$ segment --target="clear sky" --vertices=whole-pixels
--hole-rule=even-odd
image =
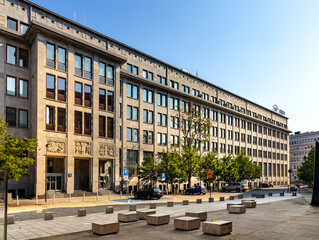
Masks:
[[[97,0],[93,1],[77,0],[32,0],[36,3],[55,12],[73,20],[75,10],[77,22],[180,68],[185,69],[194,74],[198,71],[199,77],[268,108],[272,108],[272,104],[277,104],[280,109],[284,110],[289,118],[288,125],[291,131],[308,131],[319,130],[319,13],[319,1],[301,0],[269,0],[265,1],[247,0],[160,0],[116,0]]]

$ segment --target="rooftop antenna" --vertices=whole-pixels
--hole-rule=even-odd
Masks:
[[[196,69],[196,77],[198,77],[198,71]]]
[[[74,11],[74,21],[76,21],[76,11]]]
[[[84,26],[86,23],[86,16],[84,12]]]

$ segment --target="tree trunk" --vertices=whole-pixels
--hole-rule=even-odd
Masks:
[[[192,178],[191,174],[189,174],[188,179],[189,188],[193,187],[191,185],[191,176]]]

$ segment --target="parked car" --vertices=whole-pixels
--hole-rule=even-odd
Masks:
[[[186,191],[186,194],[190,194],[194,195],[195,194],[199,194],[197,195],[204,194],[205,196],[207,189],[206,191],[206,187],[201,185],[196,185],[192,188],[188,188]]]
[[[225,185],[222,189],[222,192],[227,192],[225,191],[232,192],[230,191],[242,192],[240,191],[244,192],[248,190],[249,189],[246,183],[236,182],[233,182],[229,183],[226,187]]]
[[[270,187],[269,183],[262,183],[261,186],[261,188],[269,188]]]
[[[270,187],[274,187],[273,183],[270,182],[268,183]]]
[[[150,187],[146,187],[139,190],[140,191],[135,192],[134,197],[137,199],[143,198],[150,199],[157,198],[155,199],[160,199],[163,195],[163,193],[161,189],[157,188]]]

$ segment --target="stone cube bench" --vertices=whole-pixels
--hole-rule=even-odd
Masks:
[[[167,202],[167,207],[173,207],[174,206],[174,202],[170,201]]]
[[[196,202],[197,204],[201,204],[202,203],[202,199],[197,199]]]
[[[152,215],[147,215],[146,218],[147,224],[152,225],[156,225],[156,226],[160,225],[169,224],[170,220],[170,215],[164,214],[150,214]]]
[[[86,216],[86,209],[79,209],[78,212],[78,217],[81,217]]]
[[[251,200],[243,200],[241,201],[242,205],[245,205],[247,209],[248,208],[256,208],[257,203],[255,202],[257,201]]]
[[[243,195],[238,195],[238,199],[243,199]]]
[[[187,217],[183,217],[175,218],[174,221],[174,228],[176,229],[190,231],[188,230],[192,230],[200,228],[200,219],[196,217],[189,217],[185,216]]]
[[[45,220],[53,220],[54,219],[53,212],[45,212]]]
[[[189,201],[187,200],[183,200],[183,205],[188,205],[189,203]]]
[[[235,199],[234,196],[230,196],[229,199],[230,200],[234,200]]]
[[[94,234],[103,235],[109,234],[118,233],[120,228],[120,225],[118,221],[101,221],[99,222],[93,222],[92,225],[92,231]]]
[[[224,201],[224,197],[220,197],[219,201]]]
[[[14,224],[15,220],[14,215],[7,215],[7,224],[9,225],[10,224]]]
[[[186,212],[185,215],[191,217],[196,217],[200,219],[202,221],[207,219],[207,212],[203,211],[197,211],[193,212]]]
[[[130,205],[129,207],[129,211],[136,211],[136,205]]]
[[[214,198],[209,198],[209,202],[214,202]]]
[[[256,194],[256,198],[265,198],[265,194]]]
[[[145,210],[141,210],[137,211],[138,217],[140,220],[146,220],[147,216],[147,215],[156,214],[156,211],[154,210],[147,209]]]
[[[156,203],[150,203],[149,208],[152,209],[156,209]]]
[[[243,205],[240,203],[227,203],[227,210],[228,210],[230,206],[237,205]]]
[[[230,206],[229,206],[227,210],[228,210],[229,213],[233,213],[238,214],[245,213],[246,211],[246,206],[244,205],[232,205]]]
[[[202,231],[206,234],[220,236],[228,234],[232,232],[232,222],[230,221],[217,220],[213,220],[211,221],[206,221],[202,223]]]
[[[106,212],[104,213],[109,214],[113,213],[113,207],[106,207]]]
[[[138,213],[134,212],[125,212],[123,213],[118,213],[118,220],[121,222],[130,222],[137,221],[138,219]]]

